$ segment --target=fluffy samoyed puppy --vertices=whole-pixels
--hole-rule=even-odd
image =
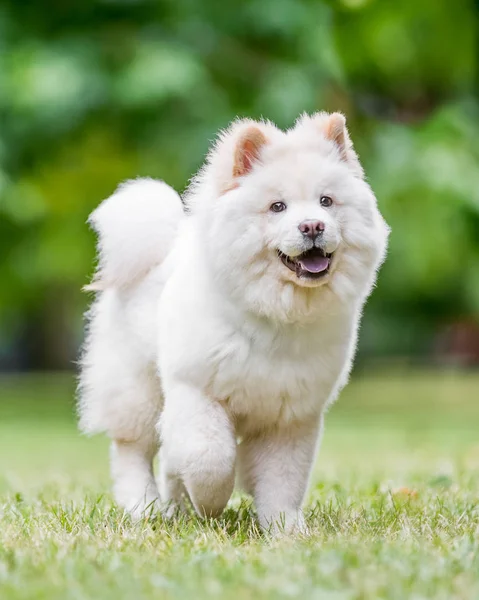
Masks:
[[[304,530],[301,508],[321,435],[323,415],[347,380],[354,354],[362,309],[386,252],[388,230],[355,153],[341,113],[301,116],[293,128],[285,132],[268,122],[236,121],[220,136],[182,202],[177,193],[163,182],[143,178],[125,183],[93,212],[90,221],[99,236],[99,269],[91,288],[99,292],[90,312],[88,333],[82,359],[79,408],[83,432],[106,432],[111,439],[111,468],[117,502],[136,517],[157,508],[170,515],[188,499],[200,516],[218,516],[225,508],[237,479],[242,488],[253,495],[260,523],[266,529]],[[152,461],[159,450],[159,478],[155,481]]]

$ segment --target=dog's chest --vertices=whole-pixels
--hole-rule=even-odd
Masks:
[[[250,337],[238,334],[230,338],[219,357],[211,391],[214,397],[221,400],[243,433],[248,430],[312,418],[319,413],[331,394],[346,362],[349,351],[348,340],[327,331],[318,336],[313,332],[302,332],[297,335],[285,335]]]

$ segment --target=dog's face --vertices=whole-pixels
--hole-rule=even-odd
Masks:
[[[208,257],[216,277],[257,311],[271,315],[281,312],[282,318],[297,320],[301,313],[314,311],[314,302],[320,302],[320,294],[329,290],[341,300],[348,301],[349,297],[364,298],[372,285],[376,269],[384,255],[387,237],[387,228],[376,206],[375,198],[362,176],[362,171],[350,143],[342,115],[321,115],[312,118],[306,117],[299,121],[295,128],[285,133],[268,124],[237,124],[238,132],[229,132],[213,153],[203,175],[208,195],[215,199],[207,201],[203,211]]]
[[[278,278],[302,287],[314,287],[324,285],[332,274],[337,258],[337,254],[342,242],[342,229],[341,222],[344,217],[344,204],[347,186],[340,184],[348,174],[344,169],[328,162],[318,163],[318,156],[314,153],[303,152],[286,155],[266,165],[251,176],[241,192],[246,195],[245,202],[249,208],[249,216],[261,223],[261,241],[270,261],[270,269],[274,269]]]

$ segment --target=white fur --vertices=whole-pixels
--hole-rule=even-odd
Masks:
[[[147,274],[151,267],[162,262],[169,250],[176,234],[178,223],[183,213],[181,201],[178,195],[171,187],[160,181],[146,178],[124,182],[111,197],[106,200],[90,215],[89,222],[92,227],[99,235],[99,270],[97,276],[104,287],[129,287]]]
[[[150,507],[163,506],[169,515],[187,495],[200,515],[218,515],[232,494],[236,473],[244,489],[253,494],[262,527],[303,528],[301,508],[321,432],[324,411],[347,381],[353,358],[362,307],[374,283],[376,271],[384,257],[388,231],[348,139],[347,158],[323,132],[328,115],[303,116],[292,130],[283,133],[270,123],[236,122],[219,140],[185,198],[190,212],[184,215],[179,197],[162,182],[139,180],[124,186],[93,213],[92,221],[99,234],[100,265],[97,283],[102,290],[92,308],[80,385],[81,428],[88,432],[105,431],[112,439],[112,468],[118,502],[137,516]],[[277,250],[295,257],[307,248],[297,225],[306,218],[324,221],[323,247],[334,255],[330,274],[318,281],[301,281],[278,259]],[[251,171],[233,182],[234,151],[240,137],[251,126],[259,127],[268,139]],[[159,494],[153,478],[152,461],[161,443]],[[268,209],[278,199],[287,202],[287,210],[276,215]],[[319,205],[320,195],[330,195],[336,202],[330,209]]]

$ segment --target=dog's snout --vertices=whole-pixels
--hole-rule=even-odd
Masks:
[[[317,236],[321,235],[325,228],[324,222],[320,221],[311,220],[307,220],[300,223],[298,227],[302,234],[314,240]]]

